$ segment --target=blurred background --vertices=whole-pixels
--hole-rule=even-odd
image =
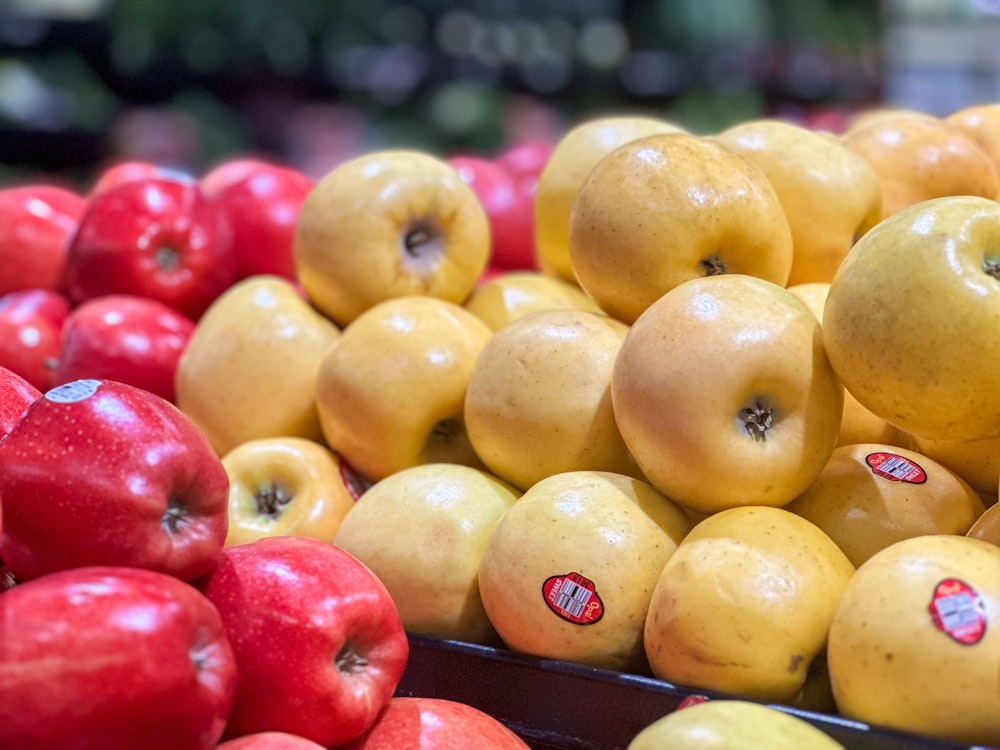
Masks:
[[[493,153],[514,142],[554,138],[582,118],[623,110],[666,116],[696,132],[710,132],[750,117],[779,116],[836,131],[854,111],[882,105],[915,108],[943,114],[968,104],[1000,98],[1000,0],[567,0],[363,0],[5,0],[0,3],[0,184],[47,177],[84,184],[104,165],[124,159],[145,159],[197,172],[239,153],[270,156],[318,177],[351,155],[385,146],[419,147],[441,154],[464,152]]]

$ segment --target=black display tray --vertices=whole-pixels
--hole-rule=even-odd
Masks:
[[[680,706],[681,702],[694,694],[715,698],[726,697],[712,692],[685,688],[649,677],[631,675],[558,660],[543,659],[499,648],[410,634],[410,654],[407,668],[397,689],[396,695],[444,698],[461,701],[487,712],[511,728],[535,750],[624,750],[633,737],[644,727]],[[832,715],[776,706],[813,724],[851,750],[968,750],[969,746],[943,742],[903,732],[873,726]]]

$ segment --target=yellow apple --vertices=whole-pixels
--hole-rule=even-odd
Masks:
[[[979,517],[966,534],[966,536],[984,541],[1000,546],[1000,504],[994,503]]]
[[[623,671],[646,671],[642,639],[643,622],[652,589],[660,570],[691,526],[682,510],[645,482],[610,472],[579,471],[552,475],[530,487],[496,524],[480,560],[479,587],[486,612],[506,646],[515,651]]]
[[[913,438],[913,448],[944,465],[967,481],[983,498],[988,499],[990,504],[997,499],[1000,482],[1000,435],[974,440],[939,440],[917,437]]]
[[[757,276],[783,287],[787,282],[793,258],[792,234],[783,207],[763,170],[711,138],[685,133],[650,135],[620,146],[599,161],[580,188],[572,208],[569,239],[571,259],[579,284],[606,313],[629,324],[664,293],[686,280],[729,273]]]
[[[922,454],[893,445],[865,443],[838,447],[821,473],[808,488],[784,508],[809,520],[828,534],[841,548],[855,566],[859,566],[878,551],[902,539],[928,534],[965,534],[986,508],[978,494],[967,482],[941,464]]]
[[[827,734],[804,719],[773,706],[737,699],[714,699],[686,707],[668,714],[650,724],[638,733],[627,746],[627,750],[774,750],[844,750],[844,746]]]
[[[610,387],[612,368],[629,326],[603,314],[580,310],[542,310],[522,316],[494,333],[481,352],[469,380],[464,411],[466,428],[472,447],[490,471],[524,491],[546,476],[573,470],[609,471],[643,478],[621,436],[612,407]]]
[[[784,506],[805,489],[821,471],[835,448],[843,409],[843,389],[827,359],[819,322],[807,307],[787,289],[759,278],[738,273],[692,279],[677,286],[651,305],[631,327],[617,356],[611,380],[613,409],[621,434],[647,480],[674,501],[705,514],[741,505]]]
[[[967,134],[981,146],[991,158],[996,166],[1000,170],[1000,103],[994,102],[986,102],[967,106],[952,112],[944,117],[945,122]]]
[[[230,481],[228,516],[229,521],[226,546],[240,544],[271,536],[294,536],[314,538],[327,542],[332,542],[342,520],[352,508],[355,501],[341,473],[341,458],[320,443],[297,437],[272,437],[246,441],[234,447],[221,458]]]
[[[1000,434],[1000,338],[995,333],[1000,327],[1000,203],[978,196],[953,196],[921,202],[884,220],[858,241],[832,281],[821,322],[827,354],[842,383],[865,407],[916,438],[943,440],[973,440]]]
[[[518,490],[486,472],[459,464],[435,463],[403,469],[374,484],[361,497],[340,525],[333,542],[366,564],[388,588],[408,632],[495,646],[500,642],[483,606],[478,587],[478,566],[488,538],[501,515],[521,496]]]
[[[877,175],[867,161],[847,147],[839,138],[786,121],[768,118],[743,121],[723,130],[716,137],[719,142],[751,161],[765,173],[776,192],[789,222],[793,241],[793,259],[787,285],[813,282],[829,282],[843,258],[858,239],[881,219],[881,190]]]
[[[744,506],[721,511],[696,524],[666,563],[653,590],[644,628],[645,650],[655,676],[676,684],[722,692],[738,697],[784,703],[792,702],[804,685],[813,660],[822,654],[832,614],[855,568],[833,540],[814,524],[787,510],[763,506]]]
[[[400,296],[429,295],[460,304],[469,296],[490,257],[490,229],[484,209],[473,190],[447,162],[431,154],[418,151],[389,149],[362,154],[337,166],[317,182],[300,209],[293,246],[296,276],[312,304],[342,327],[375,303]]]
[[[906,107],[883,105],[866,108],[856,112],[850,116],[846,126],[842,133],[846,133],[866,126],[871,123],[883,118],[895,119],[901,117],[910,117],[930,121],[937,121],[938,117],[926,111]]]
[[[882,218],[888,217],[911,205],[930,199],[948,196],[967,195],[995,198],[1000,187],[1000,174],[990,155],[969,135],[939,118],[917,117],[904,113],[895,115],[886,114],[850,129],[839,137],[845,145],[867,161],[878,176],[882,197]]]
[[[574,284],[576,279],[570,259],[568,238],[571,208],[577,192],[592,168],[601,158],[615,148],[634,139],[656,133],[684,131],[681,126],[657,117],[631,114],[621,114],[596,117],[582,121],[563,134],[556,144],[538,179],[534,200],[535,240],[540,270]]]
[[[368,309],[345,328],[336,344],[327,349],[320,361],[314,394],[324,441],[364,477],[374,482],[402,469],[425,463],[456,463],[484,468],[468,440],[463,415],[465,394],[477,357],[493,333],[480,319],[459,305],[433,296],[418,295],[385,300]]]
[[[542,310],[563,309],[586,310],[597,313],[601,312],[600,308],[576,285],[555,276],[532,270],[504,272],[479,284],[464,304],[465,308],[472,312],[495,331],[530,312]]]
[[[274,276],[252,276],[237,283],[221,294],[200,318],[179,361],[175,378],[176,404],[202,430],[220,456],[247,440],[268,437],[302,437],[322,442],[322,435],[313,394],[320,362],[326,350],[340,335],[340,329],[306,302],[291,281]]]
[[[1000,657],[1000,547],[978,539],[952,535],[928,535],[902,540],[880,551],[858,568],[839,602],[829,630],[828,661],[837,709],[846,718],[964,744],[1000,745],[1000,692],[997,688]]]

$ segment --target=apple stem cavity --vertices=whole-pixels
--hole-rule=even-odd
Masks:
[[[276,482],[273,482],[268,486],[261,487],[258,491],[255,496],[258,512],[272,519],[278,518],[282,513],[285,507],[292,501],[293,497],[287,490]]]
[[[347,641],[336,656],[335,660],[335,664],[338,670],[343,673],[352,674],[364,671],[368,665],[368,661],[359,651],[353,642]]]
[[[402,239],[402,244],[405,258],[411,259],[415,262],[428,263],[444,254],[444,235],[437,224],[427,219],[415,219],[405,228]]]
[[[767,430],[773,425],[773,410],[765,404],[758,398],[752,405],[741,410],[739,416],[748,435],[756,441],[765,441]]]
[[[706,276],[712,276],[723,275],[729,271],[725,263],[719,255],[714,253],[700,260],[699,264]]]
[[[155,250],[154,259],[159,269],[166,271],[171,271],[177,269],[180,265],[180,255],[175,248],[167,246],[160,246]]]
[[[175,497],[170,497],[167,504],[167,508],[162,517],[161,524],[166,531],[170,534],[177,534],[187,515],[187,511],[184,505]]]
[[[983,269],[986,274],[996,279],[1000,279],[1000,258],[994,257],[989,257],[983,260]]]

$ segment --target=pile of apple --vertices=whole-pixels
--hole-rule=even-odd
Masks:
[[[898,109],[864,113],[837,135],[774,120],[745,121],[715,134],[694,134],[665,119],[625,114],[582,121],[551,146],[528,146],[502,161],[392,149],[359,155],[314,182],[277,166],[238,160],[196,179],[123,164],[62,213],[38,197],[24,213],[53,249],[45,284],[16,282],[0,300],[0,320],[13,295],[62,294],[65,305],[29,334],[23,321],[1,342],[50,342],[34,372],[50,379],[18,384],[11,358],[0,442],[0,553],[12,587],[0,596],[0,622],[23,622],[24,657],[0,659],[0,726],[18,727],[21,747],[114,747],[109,737],[149,731],[141,717],[173,727],[171,747],[205,748],[268,731],[284,731],[333,749],[374,733],[406,662],[405,632],[474,642],[636,674],[746,701],[805,708],[961,743],[1000,744],[1000,504],[1000,202],[1000,104],[987,104],[940,117]],[[124,632],[150,632],[150,621],[175,633],[171,689],[156,693],[170,674],[144,656],[111,672]],[[39,661],[56,638],[71,639],[96,611],[107,615],[72,659]],[[69,714],[104,728],[100,740],[70,740]],[[65,704],[38,719],[44,689],[65,684]],[[124,604],[91,604],[124,591]]]

